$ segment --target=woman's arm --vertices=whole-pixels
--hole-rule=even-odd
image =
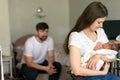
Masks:
[[[107,62],[111,62],[116,61],[116,56],[115,58],[111,58],[111,59],[106,57],[106,55],[102,55],[101,58],[103,61]]]
[[[109,69],[109,63],[106,63],[104,67],[103,71],[92,70],[82,67],[81,64],[80,49],[74,46],[69,46],[70,52],[70,61],[71,67],[73,71],[73,72],[77,77],[77,75],[84,76],[92,76],[99,75],[103,75],[107,74],[107,73]]]
[[[100,57],[103,61],[107,62],[111,62],[116,60],[116,55],[118,52],[114,50],[105,49],[102,49],[94,51],[97,53],[95,54],[101,54],[101,57]]]

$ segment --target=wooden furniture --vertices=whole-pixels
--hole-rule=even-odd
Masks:
[[[113,71],[111,71],[115,74],[117,74],[117,76],[120,76],[119,73],[120,75],[120,60],[118,60],[116,61],[111,64]],[[113,40],[109,40],[111,41],[118,45],[119,47],[120,48],[120,41]],[[117,55],[117,58],[120,59],[120,50],[119,51]]]
[[[1,74],[0,76],[1,80],[4,80],[4,74],[3,67],[3,63],[2,50],[0,45],[0,66],[1,70],[0,68]]]
[[[104,29],[107,36],[109,40],[110,40],[114,39],[115,41],[116,37],[120,34],[120,20],[106,20],[103,24],[103,29]]]
[[[9,65],[9,69],[7,70],[11,70],[9,72],[11,78],[13,77],[12,73],[13,75],[12,70],[13,72],[12,67],[12,56],[3,56],[3,66],[7,64]]]
[[[80,76],[76,76],[70,72],[72,71],[70,70],[66,72],[71,76],[72,80],[82,80],[84,79]]]

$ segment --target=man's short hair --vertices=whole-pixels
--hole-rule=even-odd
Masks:
[[[37,24],[36,27],[37,32],[38,30],[42,30],[49,29],[49,28],[48,24],[44,22],[41,22]]]

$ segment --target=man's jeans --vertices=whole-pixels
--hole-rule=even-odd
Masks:
[[[41,74],[46,73],[46,72],[42,70],[38,70],[33,68],[27,67],[27,65],[26,64],[22,64],[22,69],[21,69],[26,79],[27,80],[36,80],[38,74]],[[57,73],[53,74],[54,75],[49,75],[49,80],[59,80],[60,75],[61,71],[61,67],[62,68],[60,63],[56,62],[55,62],[52,64],[56,67],[54,68],[57,69]],[[48,65],[48,61],[46,60],[41,64],[40,65],[48,66],[46,65]]]

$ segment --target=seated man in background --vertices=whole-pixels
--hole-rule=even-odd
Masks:
[[[49,80],[59,80],[60,75],[61,71],[61,64],[57,62],[55,62],[54,57],[53,42],[52,38],[48,36],[48,33],[49,27],[46,23],[42,22],[41,22],[37,24],[36,27],[36,31],[35,35],[31,37],[28,39],[27,40],[25,43],[25,49],[23,53],[22,62],[21,60],[22,64],[22,68],[21,69],[26,79],[27,80],[34,80],[36,79],[38,74],[43,73],[48,73],[49,75]],[[48,60],[46,60],[46,57],[48,57]]]

